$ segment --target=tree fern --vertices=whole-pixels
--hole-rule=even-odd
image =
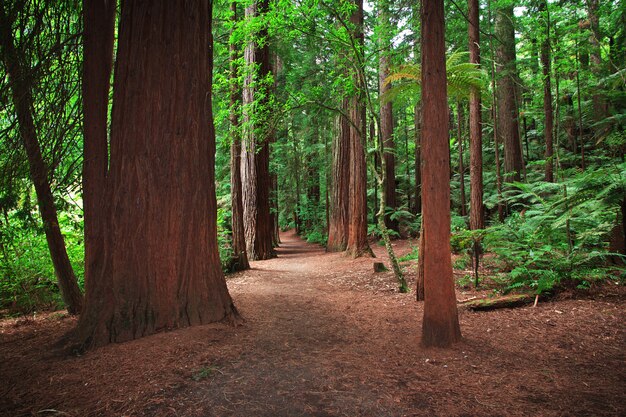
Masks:
[[[482,89],[485,84],[484,79],[485,75],[476,64],[465,62],[468,56],[468,52],[460,52],[458,51],[451,54],[446,61],[446,68],[449,97],[456,99],[464,98],[468,96],[472,88]],[[382,100],[386,102],[404,99],[418,98],[421,91],[421,66],[418,64],[406,64],[399,67],[385,79],[385,84],[394,83],[394,85],[382,96]]]

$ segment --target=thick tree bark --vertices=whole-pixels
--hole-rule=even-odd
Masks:
[[[448,136],[449,122],[447,102],[447,87],[445,61],[444,20],[444,7],[443,0],[422,0],[422,68],[423,136],[423,212],[424,226],[427,231],[424,241],[424,252],[419,255],[424,258],[424,314],[422,330],[422,345],[427,346],[448,346],[460,340],[461,336],[452,271],[450,244],[450,218],[449,145]]]
[[[102,267],[104,234],[101,209],[103,202],[108,166],[108,129],[107,125],[110,84],[112,66],[115,24],[116,1],[83,0],[84,28],[83,34],[84,44],[83,84],[84,130],[83,188],[85,265],[85,281],[86,293],[89,293],[90,277]]]
[[[267,39],[267,27],[263,27],[254,35],[254,39],[249,40],[245,50],[245,59],[248,75],[244,81],[243,101],[244,109],[244,131],[241,158],[242,198],[244,209],[244,220],[247,251],[250,260],[268,259],[275,256],[273,248],[273,231],[270,210],[270,196],[271,180],[269,170],[269,146],[271,132],[267,131],[267,126],[261,128],[258,123],[251,123],[259,114],[251,115],[252,108],[264,110],[266,117],[270,114],[270,110],[262,108],[268,105],[270,90],[270,86],[264,85],[261,80],[265,80],[271,72],[269,46],[266,42],[259,46],[257,39],[262,38]],[[268,0],[260,0],[248,6],[245,13],[247,20],[262,15],[267,12],[269,5]],[[258,100],[257,104],[251,105]]]
[[[422,147],[421,116],[421,107],[419,103],[415,105],[414,114],[415,147],[415,193],[414,214],[422,213],[422,191],[421,152]]]
[[[352,60],[354,65],[357,69],[354,75],[358,93],[350,99],[350,173],[348,210],[349,214],[349,226],[346,250],[349,256],[356,257],[367,255],[373,255],[367,240],[367,174],[365,148],[366,117],[364,101],[364,63],[363,59],[364,45],[363,20],[363,0],[355,0],[356,8],[349,20],[354,27],[353,36],[356,48],[353,52]]]
[[[482,145],[482,130],[481,97],[480,91],[473,87],[470,91],[469,106],[470,144],[470,230],[484,229],[483,186]],[[469,42],[470,62],[480,66],[479,0],[468,0],[469,14]]]
[[[458,170],[459,172],[459,180],[460,184],[459,188],[460,194],[460,205],[461,203],[460,214],[462,216],[467,216],[466,207],[465,180],[464,174],[465,172],[464,161],[463,152],[464,154],[462,131],[462,127],[464,118],[463,111],[463,107],[460,101],[457,101],[457,138],[458,142],[459,162]]]
[[[418,254],[417,278],[416,283],[416,301],[424,301],[424,258],[423,254],[425,253],[424,246],[425,248],[426,237],[424,225],[424,219],[422,216],[421,220],[419,241]]]
[[[327,245],[327,251],[332,252],[340,252],[346,249],[348,237],[348,204],[350,173],[351,154],[350,143],[350,129],[349,122],[343,114],[337,117],[338,131],[333,140],[332,147],[332,159],[330,203],[329,218],[329,227]],[[348,99],[344,98],[342,102],[342,108],[345,113],[348,109]]]
[[[395,145],[393,137],[393,110],[391,101],[383,102],[381,99],[380,108],[380,135],[384,149],[383,156],[385,160],[385,176],[383,185],[385,196],[386,206],[396,211],[397,206],[395,164]],[[386,51],[390,50],[390,40],[385,38],[385,35],[381,35],[379,58],[379,80],[380,98],[392,87],[388,84],[384,83],[389,74],[389,58]],[[384,0],[380,3],[379,15],[379,19],[382,25],[386,28],[389,24],[389,15],[388,6]],[[385,215],[385,223],[388,229],[394,230],[397,234],[399,231],[399,225],[396,219],[392,220],[390,215]],[[388,33],[388,30],[382,32]]]
[[[244,229],[243,214],[242,187],[240,166],[241,154],[241,128],[239,123],[239,119],[237,106],[241,101],[241,95],[237,84],[238,72],[237,64],[238,56],[238,47],[233,41],[229,44],[230,62],[230,114],[229,112],[231,148],[230,149],[230,160],[231,176],[230,180],[231,188],[231,200],[232,216],[231,220],[232,236],[232,247],[233,253],[230,268],[233,271],[240,271],[250,268],[247,253]],[[233,1],[230,5],[230,9],[232,14],[231,21],[234,25],[237,21],[237,3]]]
[[[496,37],[500,42],[496,49],[497,73],[497,85],[498,132],[504,147],[504,159],[505,181],[520,181],[523,167],[519,131],[517,89],[516,84],[517,76],[515,42],[513,5],[506,5],[496,9],[495,29]]]
[[[99,235],[95,247],[103,249],[99,261],[92,264],[86,279],[86,304],[77,329],[77,339],[82,348],[138,338],[162,330],[237,318],[238,314],[229,295],[221,269],[217,246],[214,170],[215,135],[212,121],[211,96],[211,7],[208,1],[192,2],[156,0],[151,2],[127,2],[122,5],[114,87],[109,169],[86,179],[88,193],[97,191],[89,180],[102,181],[101,198],[96,200],[88,221],[98,222]],[[85,160],[103,158],[102,154],[88,153],[97,151],[102,132],[102,113],[96,114],[96,103],[85,103],[86,121],[94,122],[95,137],[90,129],[85,129]],[[108,51],[109,35],[102,39],[93,32],[85,46],[85,70],[95,71],[96,64]],[[85,0],[85,31],[95,31],[108,15],[98,13],[99,1]],[[104,87],[105,78],[89,73],[85,77],[85,91],[100,92],[89,97],[105,102]],[[94,239],[87,239],[85,244],[90,245]]]
[[[83,298],[67,253],[63,236],[60,229],[53,195],[48,180],[48,168],[43,158],[32,113],[33,103],[30,69],[21,62],[20,52],[16,50],[14,37],[12,32],[13,22],[11,22],[3,3],[0,3],[0,49],[9,80],[13,104],[17,114],[20,136],[25,149],[28,160],[30,177],[34,185],[47,242],[51,258],[57,278],[61,295],[69,313],[73,315],[81,313],[83,305]]]
[[[543,90],[544,88],[543,102],[545,118],[544,129],[546,166],[545,164],[545,181],[550,182],[554,182],[553,165],[553,131],[554,123],[552,102],[551,81],[550,31],[550,26],[549,13],[547,9],[547,3],[545,0],[540,3],[539,10],[545,13],[546,31],[546,35],[541,48],[541,58],[543,77]]]

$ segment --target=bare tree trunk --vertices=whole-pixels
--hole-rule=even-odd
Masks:
[[[500,42],[496,49],[497,67],[497,87],[498,131],[504,145],[504,159],[505,181],[520,181],[523,167],[519,132],[517,90],[516,84],[517,74],[516,61],[513,4],[496,8],[495,35]]]
[[[211,7],[208,1],[192,2],[156,0],[151,2],[127,2],[122,5],[114,87],[109,168],[103,179],[97,175],[87,178],[86,191],[95,191],[91,179],[103,182],[102,199],[97,199],[89,221],[100,222],[98,229],[104,231],[95,247],[102,248],[101,262],[93,263],[86,278],[87,287],[85,308],[77,328],[77,338],[80,346],[87,347],[135,339],[161,330],[239,318],[223,278],[217,247],[216,208],[214,176],[215,137],[210,96],[212,60]],[[97,37],[85,43],[85,70],[93,70],[108,48],[109,34],[101,39]],[[86,128],[85,143],[96,141],[85,147],[85,162],[94,157],[99,161],[104,155],[87,153],[98,150],[102,132],[102,111],[90,118],[98,135],[92,137]],[[85,1],[85,29],[96,31],[107,15],[97,13],[99,1]],[[102,92],[106,79],[87,72],[85,90]],[[98,108],[94,103],[85,103],[86,115]],[[89,96],[106,103],[104,94]]]
[[[425,296],[424,293],[424,257],[426,237],[424,225],[424,219],[422,216],[421,221],[420,232],[418,254],[418,261],[416,291],[416,301],[424,301]]]
[[[395,162],[395,146],[393,136],[393,112],[391,100],[383,103],[381,99],[380,108],[380,132],[382,143],[384,147],[383,157],[385,160],[385,180],[383,186],[383,192],[385,193],[386,207],[396,210],[397,206],[396,189]],[[379,63],[379,86],[381,98],[392,86],[384,83],[389,74],[389,59],[386,53],[390,47],[390,40],[382,38],[380,42]],[[385,1],[381,1],[379,7],[379,19],[382,25],[386,28],[389,24],[389,15],[388,6]],[[385,223],[388,229],[394,230],[397,234],[399,231],[399,225],[396,219],[392,220],[390,215],[385,214]],[[386,33],[389,31],[382,31]]]
[[[470,90],[469,108],[470,140],[470,230],[484,229],[483,186],[482,147],[482,130],[481,97],[480,91],[474,88]],[[468,0],[469,14],[469,40],[470,62],[480,66],[480,64],[479,0]]]
[[[445,65],[444,16],[444,7],[443,0],[422,0],[422,84],[423,120],[423,213],[424,225],[427,232],[424,241],[424,252],[419,255],[424,258],[424,290],[425,296],[422,332],[422,345],[427,346],[449,346],[461,339],[452,270],[450,244],[450,221],[449,144],[448,138],[449,122],[447,102],[447,86]]]
[[[329,228],[327,246],[327,251],[332,252],[340,252],[346,249],[348,237],[348,204],[350,173],[351,154],[350,141],[350,129],[349,122],[343,114],[337,118],[338,129],[338,134],[334,137],[332,147],[332,159],[330,203],[329,218]],[[345,113],[348,109],[348,99],[344,98],[342,102],[342,108]]]
[[[460,101],[457,101],[457,137],[458,143],[459,161],[459,165],[460,195],[460,201],[461,205],[460,214],[462,216],[467,216],[466,207],[465,182],[464,172],[465,172],[463,156],[463,139],[462,135],[463,111],[462,105]]]
[[[355,80],[357,87],[357,94],[351,98],[350,107],[350,145],[351,153],[349,193],[349,222],[348,239],[346,249],[347,254],[353,257],[357,257],[365,255],[373,255],[367,240],[367,174],[365,148],[366,119],[363,90],[366,86],[362,77],[363,71],[356,71]],[[363,30],[363,0],[355,0],[356,8],[350,19],[355,28],[353,35],[356,45],[356,49],[352,58],[354,65],[361,66],[363,62],[364,35]]]
[[[545,167],[545,181],[550,182],[554,182],[553,165],[553,132],[554,120],[552,103],[551,80],[551,67],[550,44],[550,21],[549,12],[547,8],[547,2],[544,0],[539,4],[539,10],[545,13],[546,31],[546,36],[541,48],[541,58],[543,77],[543,81],[544,95],[543,100],[545,119],[544,129],[546,166]]]
[[[262,83],[271,72],[269,45],[265,42],[259,46],[258,38],[267,39],[267,28],[263,27],[249,40],[244,53],[248,74],[244,81],[243,101],[244,109],[244,130],[241,160],[242,198],[244,209],[244,219],[246,242],[248,257],[253,260],[268,259],[275,256],[273,248],[273,231],[270,210],[270,196],[271,180],[269,170],[269,144],[271,140],[271,133],[266,126],[259,128],[259,123],[253,119],[262,117],[258,114],[251,115],[253,108],[252,103],[260,101],[254,109],[260,109],[268,104],[271,87]],[[268,0],[259,0],[246,7],[246,18],[251,18],[266,13],[269,6]],[[269,117],[270,112],[265,108],[265,117]]]
[[[4,3],[0,3],[0,49],[9,80],[13,104],[17,114],[20,136],[25,149],[28,161],[30,177],[34,185],[47,242],[51,258],[57,278],[61,295],[69,313],[73,315],[81,313],[83,305],[83,297],[77,283],[75,275],[66,250],[64,238],[60,229],[54,198],[48,180],[48,168],[43,158],[32,113],[33,103],[30,69],[22,63],[20,51],[16,50],[14,37],[12,31],[13,24],[12,17],[7,14]]]
[[[229,44],[230,60],[230,115],[229,113],[231,144],[230,152],[231,184],[232,232],[232,248],[233,252],[230,269],[234,271],[239,271],[251,268],[250,267],[247,255],[243,217],[242,187],[240,166],[241,154],[241,130],[239,122],[238,111],[237,107],[241,99],[239,88],[237,84],[238,74],[237,62],[238,58],[238,47],[233,41]],[[237,3],[233,1],[230,5],[231,14],[231,22],[235,25],[238,19],[237,12]]]
[[[421,129],[421,106],[416,103],[414,113],[415,146],[415,196],[414,213],[417,214],[422,212],[422,186],[421,163],[421,140],[422,136]]]

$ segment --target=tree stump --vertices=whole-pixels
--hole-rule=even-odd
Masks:
[[[387,271],[387,269],[384,264],[385,263],[379,262],[374,262],[373,264],[374,272],[378,273]]]

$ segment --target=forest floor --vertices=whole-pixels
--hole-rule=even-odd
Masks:
[[[321,247],[306,243],[291,233],[285,233],[276,259],[252,263],[252,270],[227,276],[227,282],[236,305],[246,322],[238,327],[216,324],[166,332],[131,342],[107,346],[80,356],[67,356],[54,348],[60,337],[75,325],[75,320],[60,312],[0,321],[0,416],[425,416],[541,416],[626,415],[626,317],[624,288],[611,284],[589,295],[564,297],[521,308],[472,313],[461,305],[459,312],[464,341],[450,349],[425,349],[419,346],[423,303],[415,303],[414,294],[398,294],[392,273],[374,273],[371,258],[353,260],[340,254],[327,254]],[[394,243],[399,256],[412,251],[406,240]],[[456,291],[461,300],[477,295],[473,291]],[[383,247],[374,246],[377,256],[387,262]],[[411,278],[415,276],[415,261],[408,264]]]

